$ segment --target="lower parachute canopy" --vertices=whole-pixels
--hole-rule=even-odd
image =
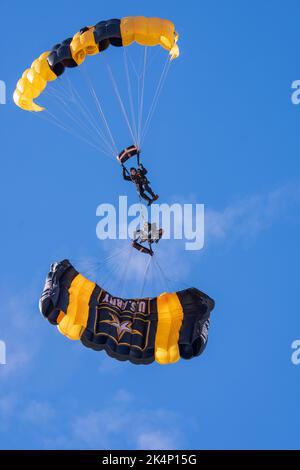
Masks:
[[[60,332],[71,339],[80,340],[84,345],[97,351],[105,350],[108,355],[119,360],[128,360],[135,364],[151,364],[154,360],[161,364],[174,363],[181,358],[188,359],[200,355],[205,348],[208,338],[208,331],[210,314],[214,307],[214,301],[196,288],[191,288],[173,293],[164,293],[154,298],[125,299],[113,296],[96,284],[78,273],[67,259],[51,266],[40,301],[40,310],[50,323],[57,325]]]

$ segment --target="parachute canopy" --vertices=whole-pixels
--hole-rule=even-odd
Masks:
[[[139,150],[137,146],[135,145],[131,145],[120,152],[117,158],[118,162],[123,165],[124,163],[134,156],[138,155],[139,154]]]
[[[105,350],[108,355],[119,360],[128,360],[135,364],[151,364],[154,360],[161,364],[174,363],[181,358],[189,359],[201,354],[207,344],[210,313],[214,307],[214,301],[195,287],[172,293],[163,293],[157,297],[149,298],[125,299],[113,296],[96,284],[78,273],[67,259],[51,266],[40,301],[40,310],[50,323],[57,325],[60,332],[71,339],[80,340],[84,345],[97,351]]]
[[[68,38],[57,44],[49,51],[44,52],[32,63],[30,68],[26,69],[18,82],[13,97],[15,104],[24,110],[40,112],[45,109],[32,101],[41,94],[46,87],[47,82],[55,80],[58,76],[62,75],[66,67],[71,68],[76,67],[83,63],[87,55],[95,55],[105,50],[110,44],[117,47],[128,46],[134,42],[146,46],[160,46],[169,51],[171,60],[177,58],[179,54],[179,49],[177,45],[178,35],[175,30],[174,25],[171,21],[157,18],[148,18],[141,16],[133,16],[120,19],[113,19],[105,21],[101,21],[94,26],[84,27],[72,37]]]

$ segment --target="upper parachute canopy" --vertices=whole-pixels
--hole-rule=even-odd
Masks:
[[[125,299],[111,295],[98,285],[78,273],[67,259],[51,266],[40,301],[40,309],[42,313],[52,324],[57,325],[60,332],[71,339],[80,340],[86,346],[96,350],[104,350],[111,356],[119,360],[128,360],[135,364],[148,364],[156,361],[161,364],[173,363],[182,358],[189,359],[201,354],[205,348],[207,341],[210,314],[214,307],[214,301],[195,287],[172,293],[162,293],[157,297],[147,298]]]
[[[139,160],[139,152],[140,152],[137,146],[135,144],[128,147],[121,151],[117,157],[117,159],[121,165],[125,165],[123,164],[128,161],[131,158],[137,155]]]
[[[32,63],[30,68],[26,69],[18,82],[13,97],[15,104],[24,110],[40,112],[45,109],[32,101],[42,93],[48,82],[54,80],[63,73],[65,69],[79,66],[85,59],[87,55],[94,55],[105,50],[110,44],[117,47],[128,46],[134,42],[147,46],[160,46],[169,51],[171,61],[179,56],[179,49],[177,44],[178,38],[174,25],[171,21],[157,18],[148,18],[141,16],[135,16],[98,22],[95,26],[84,27],[72,37],[57,44],[49,51],[43,53]]]

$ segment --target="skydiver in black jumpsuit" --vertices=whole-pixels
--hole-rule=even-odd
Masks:
[[[150,186],[148,178],[146,177],[147,171],[141,163],[138,169],[132,167],[130,170],[130,175],[128,175],[125,167],[123,165],[123,176],[124,180],[133,182],[135,185],[138,192],[140,196],[148,202],[148,206],[152,204],[156,200],[158,199],[158,195],[155,194]],[[145,193],[147,192],[151,195],[152,199]]]

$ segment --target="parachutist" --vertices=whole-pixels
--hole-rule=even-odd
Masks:
[[[152,247],[152,243],[158,243],[162,237],[164,232],[162,228],[158,229],[156,223],[145,222],[143,228],[139,229],[134,232],[134,236],[132,244],[132,247],[143,253],[150,254],[148,255],[153,256],[154,254]],[[148,242],[149,248],[146,247],[141,244]]]
[[[148,171],[140,162],[138,169],[134,167],[130,167],[130,171],[129,175],[127,170],[123,165],[123,176],[124,180],[133,182],[135,184],[137,191],[141,198],[142,198],[148,202],[148,205],[151,205],[154,201],[158,199],[158,195],[154,193],[150,185],[150,183],[146,175],[147,175]]]
[[[164,232],[163,228],[157,229],[157,225],[155,222],[151,223],[149,222],[145,222],[142,228],[135,231],[133,240],[135,241],[139,241],[140,243],[144,243],[148,241],[149,244],[156,243],[161,239]]]

